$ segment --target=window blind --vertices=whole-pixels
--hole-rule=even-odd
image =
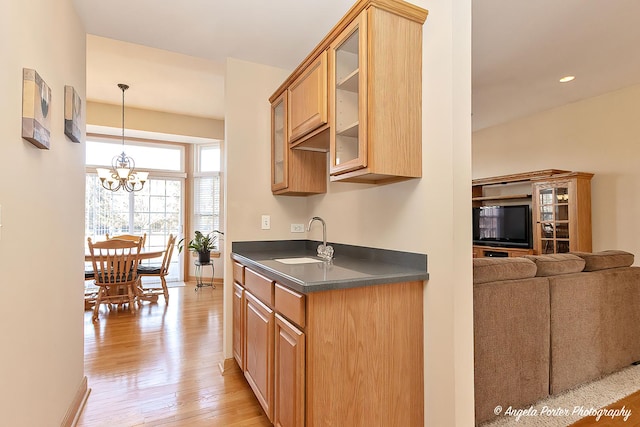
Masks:
[[[193,224],[194,230],[200,231],[205,234],[212,232],[214,230],[220,230],[220,176],[218,172],[211,175],[203,176],[194,178],[194,220]]]

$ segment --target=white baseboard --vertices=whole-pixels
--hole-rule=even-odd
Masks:
[[[85,405],[91,390],[88,386],[87,377],[85,376],[82,381],[70,406],[67,411],[63,420],[60,427],[74,427],[77,423],[80,416]]]

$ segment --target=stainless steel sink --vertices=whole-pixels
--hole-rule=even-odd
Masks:
[[[317,263],[321,263],[324,261],[322,260],[317,258],[305,257],[295,257],[291,258],[286,258],[274,259],[274,260],[284,264],[296,264]]]

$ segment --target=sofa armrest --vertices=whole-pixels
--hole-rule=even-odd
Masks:
[[[518,407],[532,403],[547,396],[549,389],[549,336],[550,332],[549,295],[548,279],[540,277],[478,284],[474,285],[474,311],[475,395],[476,424],[495,417],[494,409],[497,405]]]

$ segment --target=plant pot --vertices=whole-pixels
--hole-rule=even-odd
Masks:
[[[210,262],[210,252],[208,251],[204,252],[198,252],[198,257],[200,265],[201,264],[205,264]]]

